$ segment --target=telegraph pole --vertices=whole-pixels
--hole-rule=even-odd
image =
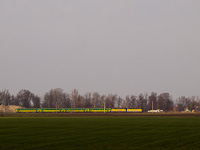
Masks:
[[[4,115],[6,112],[6,105],[7,95],[7,91],[4,96]]]
[[[104,114],[105,112],[105,101],[104,103]]]
[[[57,112],[57,102],[58,104],[57,100],[58,101],[56,96],[56,114]]]

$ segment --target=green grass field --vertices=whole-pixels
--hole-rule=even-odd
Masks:
[[[180,149],[184,150],[189,149],[200,149],[200,117],[148,117],[118,116],[80,116],[82,117],[75,116],[71,117],[0,117],[0,150],[11,150],[38,149],[46,150],[55,149],[59,150],[66,149],[149,149]]]

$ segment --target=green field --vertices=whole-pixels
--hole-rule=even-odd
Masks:
[[[200,117],[149,117],[119,116],[82,116],[80,117],[76,116],[68,117],[0,117],[0,150],[7,150],[38,149],[46,150],[55,149],[59,150],[66,149],[170,149],[168,150],[177,149],[200,149]]]

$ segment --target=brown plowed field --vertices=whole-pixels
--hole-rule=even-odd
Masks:
[[[75,116],[79,117],[84,116],[94,116],[92,117],[99,116],[125,116],[142,117],[155,117],[159,116],[168,117],[200,117],[200,113],[104,113],[106,114],[102,113],[0,113],[0,117],[66,117]]]

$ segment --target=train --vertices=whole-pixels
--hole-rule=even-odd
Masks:
[[[20,109],[16,109],[16,113],[105,113],[103,112],[108,113],[141,113],[142,111],[142,109],[137,109],[121,108],[104,108],[106,109],[102,108],[56,108],[58,109],[54,108],[18,108]]]

